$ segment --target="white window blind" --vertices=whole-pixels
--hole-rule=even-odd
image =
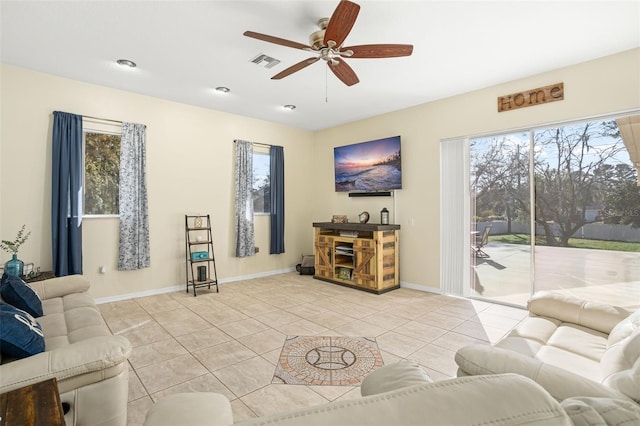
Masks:
[[[441,140],[440,159],[441,180],[440,211],[441,226],[440,231],[440,288],[444,294],[466,296],[469,288],[470,260],[470,247],[469,180],[468,139]]]

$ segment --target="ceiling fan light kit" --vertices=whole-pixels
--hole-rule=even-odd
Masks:
[[[327,26],[330,18],[322,18],[317,21],[317,26],[321,29],[314,32],[309,36],[309,43],[312,50],[319,50],[323,47],[325,32]]]
[[[404,44],[377,44],[343,47],[343,43],[354,25],[360,9],[359,5],[347,0],[341,0],[330,18],[321,18],[316,22],[320,29],[312,33],[309,37],[309,45],[304,44],[264,34],[248,31],[244,32],[245,36],[284,46],[316,53],[316,57],[308,58],[293,65],[272,77],[276,80],[281,79],[305,68],[321,59],[325,61],[332,72],[347,86],[351,86],[360,82],[354,70],[343,60],[347,58],[386,58],[408,56],[412,54],[413,46]]]

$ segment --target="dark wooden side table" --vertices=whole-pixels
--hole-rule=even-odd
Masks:
[[[28,283],[30,282],[34,282],[41,281],[53,278],[55,278],[55,274],[51,271],[44,271],[30,277],[23,277],[24,282]]]
[[[48,380],[31,385],[26,386],[6,393],[0,394],[0,426],[37,426],[41,425],[54,426],[65,425],[64,415],[59,393],[56,379],[53,378]]]

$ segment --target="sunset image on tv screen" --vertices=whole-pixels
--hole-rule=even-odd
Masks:
[[[401,158],[400,149],[400,136],[387,138],[338,147],[334,148],[335,188],[336,192],[363,191],[388,191],[402,188]]]

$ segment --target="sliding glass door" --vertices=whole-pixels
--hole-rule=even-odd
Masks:
[[[640,190],[637,171],[633,166],[630,155],[638,142],[630,139],[624,140],[619,123],[624,127],[625,118],[584,122],[534,131],[535,157],[535,221],[536,227],[534,289],[559,291],[580,297],[635,308],[640,307]]]
[[[543,290],[557,291],[593,300],[634,308],[640,307],[640,189],[636,164],[640,164],[640,130],[639,116],[595,120],[491,137],[476,138],[469,140],[471,250],[470,295],[523,306],[533,292]]]
[[[531,226],[530,203],[530,133],[524,132],[470,140],[470,158],[471,228],[470,232],[472,273],[470,295],[518,304],[521,300],[521,295],[529,295],[532,282],[530,231]]]

